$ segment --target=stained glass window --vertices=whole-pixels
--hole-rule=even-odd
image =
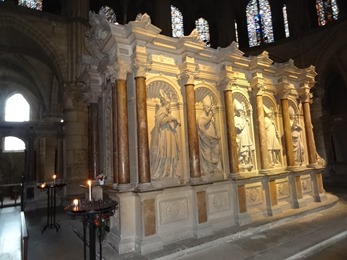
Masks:
[[[269,43],[274,41],[273,32],[271,11],[270,6],[268,0],[251,0],[246,7],[247,25],[249,41],[249,46],[251,47],[260,45],[262,43]]]
[[[29,121],[30,117],[30,106],[26,99],[20,94],[15,94],[13,95],[7,99],[5,107],[5,121],[19,122],[28,121]]]
[[[335,21],[333,20],[338,20],[339,9],[337,4],[336,0],[316,0],[316,6],[318,18],[318,22],[319,26],[323,26],[330,22]]]
[[[19,5],[24,6],[29,8],[38,10],[42,11],[42,0],[19,0],[18,3]]]
[[[210,46],[210,38],[209,25],[206,19],[203,18],[199,18],[199,19],[195,21],[197,31],[198,31],[200,39],[207,44],[206,45],[206,46]]]
[[[290,36],[289,26],[287,14],[287,9],[285,4],[282,9],[283,13],[284,25],[285,32],[285,36],[288,37]]]
[[[182,37],[184,36],[183,17],[183,16],[180,10],[176,7],[172,5],[171,6],[171,12],[172,30],[172,36],[175,37]]]
[[[107,21],[111,23],[117,24],[117,20],[116,15],[113,9],[108,6],[102,6],[99,11],[99,13],[101,12],[105,14],[107,18]]]
[[[239,46],[238,31],[237,23],[235,19],[234,23],[235,29],[235,40],[237,44],[237,46]]]

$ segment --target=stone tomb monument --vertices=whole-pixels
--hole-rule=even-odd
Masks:
[[[94,129],[98,134],[99,170],[107,175],[106,191],[111,198],[119,202],[119,210],[113,219],[111,231],[106,240],[121,253],[137,250],[144,253],[162,248],[165,244],[190,237],[202,237],[233,225],[243,225],[258,219],[279,214],[288,209],[304,208],[308,205],[325,200],[326,196],[322,183],[323,159],[318,163],[310,116],[311,88],[315,85],[315,68],[298,69],[291,60],[284,63],[274,63],[265,52],[257,56],[245,57],[235,43],[225,48],[213,49],[205,46],[196,33],[180,38],[171,38],[160,34],[160,29],[151,24],[151,19],[147,14],[139,15],[136,20],[125,25],[108,23],[104,15],[91,13],[89,18],[91,27],[85,38],[88,55],[82,57],[80,78],[88,90],[85,96],[90,108],[96,110],[98,116],[92,117]]]

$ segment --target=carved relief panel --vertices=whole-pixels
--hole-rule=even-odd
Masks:
[[[221,137],[220,114],[220,107],[216,97],[210,89],[206,87],[198,87],[195,91],[197,123],[197,127],[199,139],[200,167],[202,176],[209,177],[223,177],[223,159]]]
[[[171,85],[164,81],[154,81],[148,85],[147,98],[147,111],[150,148],[150,168],[152,180],[171,180],[183,178],[182,161],[182,145],[181,128],[182,128],[180,116],[181,114],[178,100],[178,94],[174,88]]]
[[[299,109],[295,102],[291,100],[289,100],[289,115],[290,119],[291,131],[293,146],[295,164],[299,166],[304,165],[305,163],[305,156],[306,156],[304,143],[304,128],[302,123],[301,122],[301,118],[300,114]]]
[[[246,171],[250,171],[255,169],[255,148],[253,131],[252,110],[251,104],[244,94],[235,91],[234,95],[234,117],[236,132],[236,139],[238,147],[238,159],[240,172]]]
[[[277,167],[282,165],[282,155],[281,150],[282,152],[281,137],[282,135],[279,130],[278,117],[278,111],[276,103],[272,98],[273,97],[265,96],[263,97],[264,111],[265,129],[266,133],[268,154],[270,165],[273,167]]]

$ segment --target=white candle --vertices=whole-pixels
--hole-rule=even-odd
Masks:
[[[91,180],[88,180],[89,192],[89,201],[91,201],[92,200],[91,195]]]
[[[73,202],[74,207],[76,208],[78,205],[78,199],[74,199]]]

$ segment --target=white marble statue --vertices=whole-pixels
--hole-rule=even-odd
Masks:
[[[292,138],[294,155],[294,159],[296,164],[302,165],[304,161],[304,144],[303,146],[301,135],[302,135],[303,127],[299,124],[297,115],[295,113],[293,108],[289,107],[290,122],[292,134]]]
[[[199,116],[198,115],[197,123],[199,138],[200,157],[201,159],[200,166],[201,164],[201,171],[203,175],[211,175],[215,173],[220,173],[222,170],[221,156],[220,143],[220,137],[218,131],[216,127],[214,113],[212,109],[212,99],[208,94],[203,100],[203,109]]]
[[[276,125],[274,119],[274,113],[273,108],[268,108],[264,105],[265,119],[265,128],[267,136],[267,145],[270,161],[271,166],[273,166],[280,163],[279,159],[279,155],[281,147],[279,141],[279,136]]]
[[[245,111],[245,106],[235,99],[234,102],[234,112],[235,114],[234,119],[237,137],[236,138],[238,146],[238,157],[239,165],[242,166],[247,165],[251,167],[253,166],[252,157],[252,150],[254,150],[253,142],[251,138],[250,129],[250,121]]]
[[[179,150],[177,132],[177,128],[180,124],[179,120],[171,115],[171,101],[167,95],[160,89],[160,100],[161,106],[156,113],[155,118],[155,125],[151,133],[150,157],[151,167],[151,175],[153,179],[163,178],[170,177],[175,177],[177,174],[176,170],[179,157]]]

